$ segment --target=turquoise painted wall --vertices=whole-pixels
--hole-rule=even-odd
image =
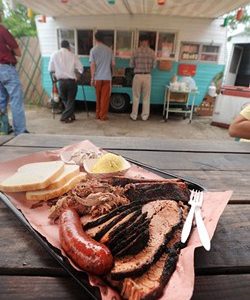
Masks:
[[[207,92],[209,86],[211,82],[215,75],[219,73],[224,71],[224,65],[213,64],[205,63],[197,63],[197,70],[194,79],[196,82],[199,92],[200,93],[196,96],[195,105],[200,105],[203,99]],[[152,73],[152,79],[151,102],[153,104],[163,104],[164,98],[164,91],[165,87],[169,82],[174,75],[177,74],[178,66],[179,62],[173,62],[173,66],[171,71],[161,71],[155,68]],[[42,83],[43,87],[50,96],[52,85],[48,71],[48,67],[49,57],[42,57],[41,67],[42,71]],[[95,101],[95,91],[93,87],[88,86],[84,86],[85,95],[87,100],[91,101]],[[116,61],[116,65],[119,69],[119,67],[129,67],[129,60],[117,58]],[[112,91],[115,92],[127,93],[131,97],[132,95],[131,88],[124,87],[122,88],[113,88]],[[81,86],[78,87],[77,100],[83,100],[83,92]],[[89,62],[87,57],[85,57],[80,59],[84,66],[89,66]]]

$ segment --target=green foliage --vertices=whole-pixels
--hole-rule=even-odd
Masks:
[[[36,36],[37,34],[35,22],[34,18],[34,14],[30,20],[27,15],[27,8],[21,4],[17,4],[14,10],[8,8],[8,10],[6,14],[2,18],[2,22],[4,26],[9,29],[13,36],[19,38],[19,37],[28,36]],[[0,3],[0,10],[3,10],[3,4],[1,0]]]
[[[235,15],[231,15],[227,16],[228,20],[228,27],[229,25],[232,30],[234,30],[238,28],[236,27],[240,24],[248,25],[246,24],[248,24],[250,20],[250,16],[249,15],[245,13],[243,17],[239,20],[238,21],[235,17]]]
[[[238,19],[237,21],[237,11],[234,11],[225,16],[224,21],[223,27],[228,27],[232,30],[236,30],[239,24],[242,24],[246,26],[246,27],[249,25],[250,21],[250,16],[248,12],[249,9],[245,8],[242,16],[239,21]]]

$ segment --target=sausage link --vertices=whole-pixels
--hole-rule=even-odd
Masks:
[[[97,275],[101,275],[105,274],[110,271],[113,265],[113,258],[111,253],[109,249],[104,245],[94,240],[84,232],[80,219],[80,218],[75,210],[70,208],[66,208],[61,214],[59,220],[59,234],[61,245],[66,254],[71,258],[74,263],[82,269],[90,273]]]

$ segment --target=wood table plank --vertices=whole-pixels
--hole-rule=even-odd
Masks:
[[[222,215],[217,226],[214,236],[211,243],[211,249],[208,253],[203,247],[196,249],[195,262],[196,270],[198,274],[202,274],[217,273],[221,274],[225,273],[227,268],[229,268],[234,272],[246,272],[250,273],[250,221],[250,205],[228,205]]]
[[[65,299],[66,300],[70,299],[79,300],[91,300],[100,299],[99,295],[99,289],[88,287],[91,291],[92,296],[83,289],[80,285],[75,282],[73,278],[48,277],[34,276],[1,276],[0,279],[0,299],[9,300],[17,299],[20,300],[35,300],[33,299],[46,300],[50,299],[57,300],[55,299],[61,300]]]
[[[174,170],[172,173],[178,177],[183,177],[190,181],[197,183],[205,188],[210,191],[219,191],[232,190],[233,194],[230,200],[229,204],[250,204],[249,184],[250,180],[250,172],[248,171],[188,171],[190,170],[184,171]]]
[[[0,135],[0,145],[2,145],[6,143],[12,139],[16,137],[13,135]]]
[[[211,171],[211,170],[244,171],[248,171],[250,168],[249,154],[233,154],[228,153],[224,154],[218,153],[197,153],[194,155],[193,153],[171,152],[167,153],[146,151],[120,150],[116,150],[115,153],[142,163],[150,165],[163,170],[183,170],[181,171],[190,170],[206,170]],[[43,149],[35,147],[18,147],[2,146],[0,156],[0,161],[4,161],[14,159],[20,156],[27,155],[32,153],[42,151],[51,150],[54,148],[43,148]],[[237,155],[237,159],[234,158]]]
[[[166,153],[160,152],[143,151],[123,150],[117,150],[114,152],[123,156],[148,165],[164,170],[206,170],[210,171],[213,170],[225,170],[230,171],[242,170],[247,171],[250,169],[250,165],[249,154],[213,153],[195,153],[195,156],[193,153],[171,152]],[[234,158],[237,154],[237,159]]]
[[[233,153],[231,152],[240,153],[250,153],[250,143],[241,143],[233,141],[226,141],[210,140],[209,143],[205,140],[197,140],[187,139],[183,140],[171,139],[166,140],[157,138],[125,137],[89,136],[73,135],[63,135],[41,134],[24,134],[16,137],[7,143],[8,146],[20,146],[31,147],[60,148],[70,144],[77,143],[87,139],[99,147],[107,149],[116,149],[145,150],[156,151],[193,152],[202,152]]]
[[[210,252],[206,252],[201,248],[197,249],[195,257],[195,265],[198,273],[201,274],[209,269],[212,273],[221,272],[224,268],[235,271],[235,268],[239,269],[250,270],[249,250],[250,240],[250,217],[250,205],[228,205],[222,215],[216,230],[212,243],[212,247]],[[40,275],[52,274],[57,275],[66,273],[60,271],[61,268],[39,244],[7,208],[0,204],[0,226],[1,230],[0,237],[0,270],[3,270],[7,274],[18,272],[26,275],[31,269],[35,274]]]
[[[250,274],[240,274],[238,275],[230,275],[208,276],[197,276],[195,279],[195,283],[194,294],[191,300],[212,300],[210,299],[217,300],[237,300],[235,299],[244,300],[248,300],[250,293]]]
[[[31,300],[35,299],[44,300],[52,299],[65,300],[71,299],[78,300],[92,300],[93,298],[86,294],[80,286],[70,278],[63,278],[23,276],[22,277],[14,276],[1,276],[0,285],[1,295],[1,299],[10,300],[14,299],[23,300]],[[230,275],[208,276],[196,276],[195,281],[194,292],[192,300],[226,300],[233,300],[237,299],[244,300],[248,300],[250,293],[250,274],[242,274],[240,275]]]

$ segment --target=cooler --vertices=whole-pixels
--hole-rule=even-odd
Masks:
[[[223,86],[220,93],[217,97],[215,103],[212,119],[212,125],[215,125],[227,128],[233,120],[240,112],[245,106],[250,104],[250,88],[246,87],[236,86]]]

